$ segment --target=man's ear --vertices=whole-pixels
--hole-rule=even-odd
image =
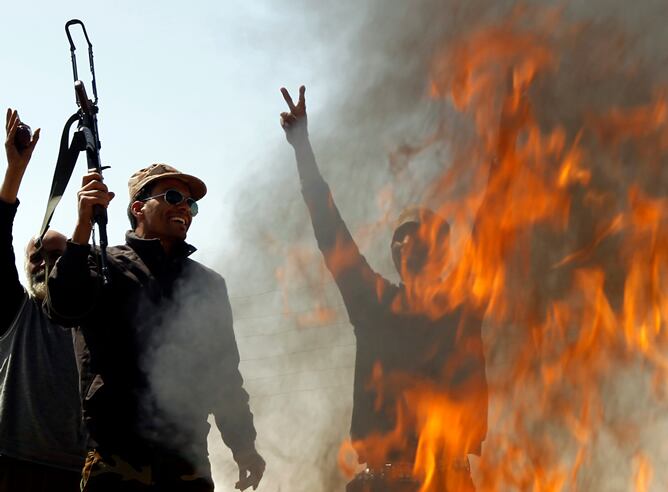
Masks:
[[[131,204],[130,209],[131,212],[134,217],[138,220],[139,218],[144,216],[143,208],[145,204],[145,202],[136,200]]]

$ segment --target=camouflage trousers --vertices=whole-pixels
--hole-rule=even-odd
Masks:
[[[346,492],[417,492],[423,490],[421,482],[412,476],[412,463],[389,463],[378,469],[367,469],[356,476],[346,487]],[[468,458],[463,458],[455,461],[448,466],[437,467],[427,490],[431,492],[475,492],[475,487],[471,478]]]
[[[130,460],[115,454],[102,453],[97,450],[90,450],[87,456],[82,473],[81,486],[81,492],[213,492],[214,487],[208,466],[197,468],[183,458],[169,454],[152,455],[150,459]]]

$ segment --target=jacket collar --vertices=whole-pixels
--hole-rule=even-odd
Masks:
[[[165,263],[168,259],[162,246],[159,239],[145,239],[137,236],[133,230],[126,233],[126,244],[131,247],[150,268],[157,263]],[[184,260],[197,250],[195,247],[183,241],[175,244],[169,260],[176,261]]]

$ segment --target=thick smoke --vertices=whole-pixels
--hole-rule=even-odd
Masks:
[[[503,21],[518,7],[512,1],[498,0],[435,1],[374,0],[363,5],[349,0],[328,4],[302,3],[314,30],[304,33],[304,43],[319,45],[329,63],[321,65],[336,82],[333,96],[307,89],[307,102],[327,97],[331,103],[320,112],[309,112],[310,134],[318,161],[343,216],[371,265],[382,274],[396,281],[389,252],[392,219],[406,206],[423,201],[435,207],[479,188],[477,161],[462,170],[447,196],[440,196],[431,185],[475,140],[471,117],[459,114],[448,103],[428,99],[428,81],[434,57],[467,32]],[[346,479],[339,473],[336,458],[339,446],[347,435],[351,412],[354,338],[340,297],[320,257],[301,195],[292,154],[286,142],[281,148],[268,148],[266,162],[254,163],[259,169],[240,191],[235,213],[238,245],[233,254],[221,259],[220,266],[228,281],[244,375],[258,429],[258,448],[269,464],[261,489],[297,492],[342,490]],[[638,182],[649,195],[659,195],[665,185],[659,161],[654,174],[644,173],[650,166],[634,161],[639,154],[623,145],[617,148],[615,169],[594,117],[612,108],[648,104],[666,77],[663,51],[667,35],[664,29],[668,8],[663,1],[644,1],[629,8],[628,2],[605,0],[571,2],[562,9],[560,23],[574,30],[560,46],[558,69],[539,78],[528,94],[541,127],[563,126],[570,141],[587,123],[590,131],[583,138],[588,150],[600,145],[600,154],[591,154],[592,182],[612,194],[625,195],[630,181]],[[601,428],[592,437],[594,451],[575,478],[580,490],[604,491],[629,490],[635,452],[666,458],[657,438],[667,423],[658,416],[645,369],[638,368],[610,373]],[[523,293],[540,314],[551,299],[559,298],[570,283],[570,270],[555,272],[551,267],[566,255],[596,240],[595,218],[583,197],[575,196],[569,232],[563,237],[551,230],[538,230],[532,238],[531,279],[521,278]],[[575,266],[602,265],[608,275],[607,292],[613,304],[623,302],[614,236]],[[488,374],[492,380],[507,367],[513,342],[529,335],[520,325],[506,328],[506,343],[487,335]],[[236,469],[214,435],[209,445],[218,489],[224,489],[236,480]],[[598,208],[611,216],[624,208],[623,200],[612,200]],[[523,21],[531,25],[533,7],[550,7],[551,2],[529,2]],[[653,485],[659,491],[667,479],[655,469]],[[170,357],[169,363],[179,372],[178,358]],[[164,404],[175,401],[166,390]],[[619,429],[630,423],[638,425],[623,432]]]

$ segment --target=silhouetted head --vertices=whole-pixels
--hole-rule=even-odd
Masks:
[[[395,266],[401,277],[405,281],[407,276],[413,277],[424,273],[425,268],[433,263],[444,264],[449,254],[449,238],[450,228],[448,222],[428,208],[420,207],[412,207],[404,210],[400,215],[397,221],[391,243],[391,252]]]
[[[41,301],[46,297],[47,266],[50,269],[65,250],[67,239],[63,234],[53,230],[48,230],[42,240],[42,246],[39,250],[36,245],[38,237],[32,238],[28,243],[25,254],[25,268],[27,280],[27,290],[31,296]]]

